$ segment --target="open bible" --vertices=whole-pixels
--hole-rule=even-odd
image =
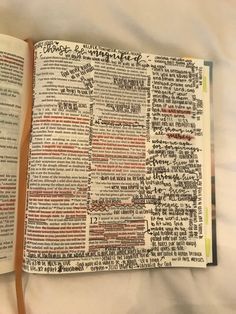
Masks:
[[[23,229],[23,271],[35,273],[63,273],[137,269],[161,267],[204,267],[208,264],[216,263],[215,236],[214,172],[211,149],[212,143],[210,116],[212,67],[210,62],[198,59],[171,57],[101,47],[85,44],[54,40],[39,41],[34,46],[34,63],[30,62],[30,50],[27,42],[1,34],[0,39],[0,273],[13,271],[15,254],[18,249],[16,239]],[[23,126],[30,121],[31,125],[28,144],[24,142],[26,149],[20,149],[26,134]],[[21,217],[24,225],[16,229],[17,217]],[[27,99],[30,93],[34,93],[32,105]],[[29,78],[33,74],[33,84]],[[27,171],[27,177],[21,174]]]

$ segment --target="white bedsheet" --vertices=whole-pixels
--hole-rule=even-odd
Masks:
[[[217,216],[218,254],[219,265],[205,270],[189,269],[162,269],[137,271],[57,276],[43,275],[24,275],[25,298],[27,313],[32,314],[216,314],[236,313],[236,211],[235,207],[236,137],[236,1],[232,0],[180,0],[176,1],[146,0],[113,0],[87,1],[69,0],[23,0],[0,0],[0,32],[21,38],[32,37],[35,41],[43,39],[64,39],[132,50],[138,50],[160,54],[178,56],[192,56],[212,60],[214,64],[213,89],[214,105]],[[0,275],[0,314],[9,314],[16,313],[16,306],[13,274]]]

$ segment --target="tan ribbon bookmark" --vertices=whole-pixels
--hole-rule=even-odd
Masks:
[[[33,95],[32,86],[33,88],[33,43],[30,39],[25,41],[28,43],[29,55],[28,83],[27,98],[27,106],[26,113],[20,145],[19,177],[18,192],[18,207],[16,227],[16,239],[15,262],[15,281],[17,302],[18,314],[25,314],[25,307],[23,290],[22,285],[22,270],[23,260],[24,238],[25,209],[26,197],[27,173],[29,146],[31,126],[32,107]]]

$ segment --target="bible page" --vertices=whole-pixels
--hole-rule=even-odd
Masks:
[[[203,123],[203,60],[191,60],[131,52],[88,45],[53,40],[40,42],[35,45],[35,85],[28,182],[24,262],[24,269],[29,272],[42,273],[60,273],[134,269],[164,267],[206,267],[204,228],[203,163],[204,132]]]
[[[27,45],[24,41],[5,35],[0,35],[0,273],[9,272],[14,270],[14,253],[15,229],[17,201],[17,190],[19,150],[21,127],[21,122],[23,119],[25,108],[25,89],[26,83],[24,79],[24,74],[26,69]]]

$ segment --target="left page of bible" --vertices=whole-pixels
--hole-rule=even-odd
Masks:
[[[19,146],[26,107],[26,93],[27,87],[26,76],[28,44],[22,40],[4,35],[0,35],[0,273],[10,272],[14,270],[14,257],[16,229],[17,201],[18,174],[19,168]]]

